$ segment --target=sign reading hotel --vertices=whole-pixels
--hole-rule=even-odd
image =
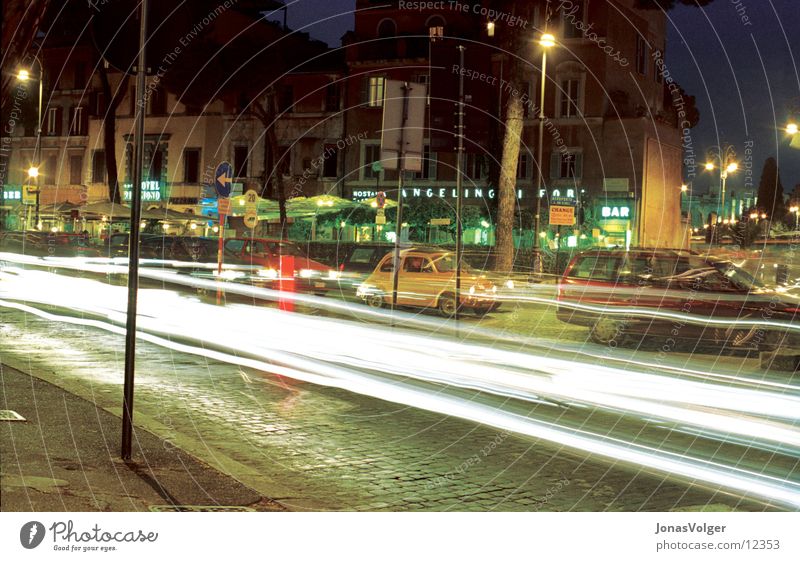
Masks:
[[[571,226],[575,224],[575,200],[567,197],[551,197],[549,211],[549,224],[555,226]]]
[[[162,201],[162,196],[160,186],[158,181],[143,181],[141,184],[141,198],[142,202]],[[123,184],[123,201],[132,201],[132,184]]]

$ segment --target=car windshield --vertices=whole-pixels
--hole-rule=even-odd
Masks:
[[[762,288],[764,285],[753,277],[751,274],[729,262],[714,262],[713,264],[715,268],[738,287],[749,290],[757,288]]]

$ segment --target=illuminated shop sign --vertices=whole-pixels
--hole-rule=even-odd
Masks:
[[[625,206],[603,206],[601,209],[601,217],[605,219],[626,219],[630,218],[631,211],[629,207]]]
[[[551,197],[558,197],[575,198],[575,189],[570,188],[568,189],[553,189],[551,193]],[[540,189],[540,197],[545,198],[547,197],[547,193],[545,189]]]
[[[161,189],[158,181],[143,181],[141,184],[142,187],[141,192],[141,199],[143,202],[162,201],[162,196]],[[132,201],[132,184],[123,184],[123,200],[128,201]]]
[[[18,201],[22,200],[22,189],[11,189],[7,187],[3,190],[3,201]]]
[[[450,197],[457,198],[457,191],[453,188],[411,188],[407,189],[403,189],[403,198],[445,198]],[[468,188],[463,190],[463,199],[494,199],[497,193],[495,188]],[[363,200],[372,198],[376,196],[377,192],[373,190],[353,190],[352,197],[353,200]],[[523,189],[517,190],[517,199],[523,199]]]

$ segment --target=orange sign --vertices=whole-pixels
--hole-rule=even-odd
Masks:
[[[561,226],[571,226],[575,224],[575,206],[552,206],[551,204],[550,209],[549,221],[550,225]]]
[[[226,215],[230,214],[231,208],[231,200],[228,198],[218,198],[218,213],[221,215]]]

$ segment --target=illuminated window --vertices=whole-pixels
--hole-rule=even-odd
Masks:
[[[367,102],[369,107],[382,107],[383,103],[385,84],[385,77],[370,77],[368,84],[368,93]]]

